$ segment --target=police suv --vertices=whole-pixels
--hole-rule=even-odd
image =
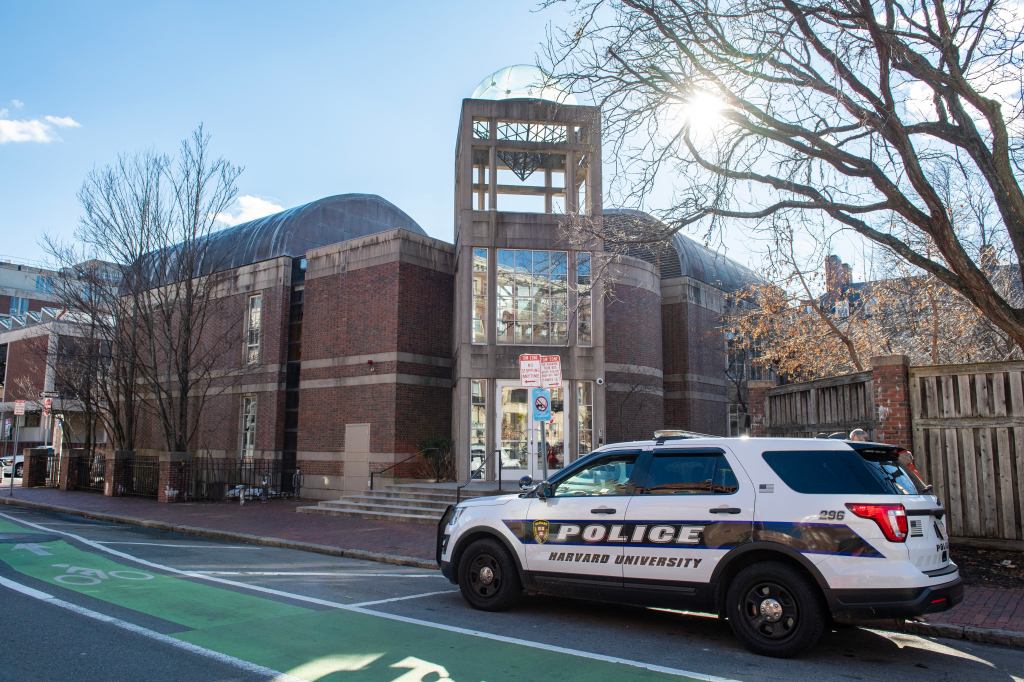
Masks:
[[[946,610],[963,599],[958,567],[950,559],[943,506],[919,477],[905,450],[882,444],[817,439],[721,438],[671,438],[606,445],[518,495],[478,498],[448,508],[438,527],[437,559],[444,575],[459,587],[469,605],[491,612],[510,608],[524,593],[542,593],[645,605],[707,611],[727,618],[735,635],[753,652],[778,657],[793,656],[815,644],[831,621],[844,622],[906,617]]]

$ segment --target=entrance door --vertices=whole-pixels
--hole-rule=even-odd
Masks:
[[[546,451],[542,453],[540,443],[540,423],[533,421],[530,400],[530,390],[513,381],[497,381],[496,386],[497,424],[499,429],[498,440],[504,477],[511,478],[529,475],[538,481],[543,475],[545,458],[549,475],[565,466],[565,406],[566,384],[561,388],[551,390],[551,419],[546,425]]]

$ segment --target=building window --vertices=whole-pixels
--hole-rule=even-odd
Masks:
[[[591,253],[580,252],[576,254],[576,274],[578,299],[577,304],[577,343],[581,346],[592,346],[592,332]]]
[[[249,297],[248,300],[246,332],[246,364],[251,365],[258,364],[260,357],[260,352],[262,321],[262,294],[257,294]]]
[[[729,423],[728,436],[735,437],[748,435],[745,423],[746,419],[746,414],[743,410],[742,405],[738,403],[730,403],[728,407],[729,413],[728,417]]]
[[[841,319],[845,319],[849,318],[850,314],[850,305],[848,300],[841,300],[835,305],[835,309],[837,316]]]
[[[37,275],[35,278],[35,289],[42,292],[49,293],[53,292],[52,280],[50,277],[42,275]]]
[[[487,380],[471,380],[470,451],[470,469],[472,478],[485,478],[486,474],[485,464],[487,459],[486,444],[487,394]]]
[[[243,396],[242,401],[241,432],[241,456],[244,458],[253,458],[255,450],[257,398],[254,396]]]
[[[29,302],[27,298],[19,297],[11,297],[9,309],[9,314],[14,317],[23,318],[27,315]]]
[[[488,265],[488,248],[473,248],[472,284],[473,290],[472,300],[473,304],[472,335],[472,343],[487,344],[487,338]]]
[[[497,325],[498,344],[566,345],[568,341],[567,312],[568,256],[567,252],[497,249]]]
[[[577,382],[577,437],[578,451],[580,455],[587,454],[593,450],[593,382],[587,381]]]

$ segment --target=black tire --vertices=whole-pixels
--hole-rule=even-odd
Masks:
[[[795,656],[814,646],[823,634],[827,623],[827,615],[818,587],[794,567],[778,562],[762,562],[743,568],[729,584],[725,603],[728,620],[735,635],[749,650],[762,655],[784,658]]]
[[[14,470],[14,477],[16,478],[20,478],[22,477],[23,467],[23,463],[21,464],[17,464]]]
[[[474,608],[487,611],[501,611],[512,607],[522,597],[522,587],[515,562],[506,549],[500,542],[490,539],[475,540],[462,554],[458,568],[458,582],[463,597]]]

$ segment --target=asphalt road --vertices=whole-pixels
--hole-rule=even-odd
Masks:
[[[849,627],[828,634],[818,648],[798,659],[784,661],[755,656],[738,646],[725,623],[702,615],[535,598],[511,612],[492,614],[470,610],[453,587],[436,572],[264,547],[226,543],[7,507],[0,516],[0,653],[0,680],[240,680],[265,679],[430,681],[585,680],[727,679],[732,680],[929,680],[1024,680],[1024,651],[951,640],[934,640]]]

